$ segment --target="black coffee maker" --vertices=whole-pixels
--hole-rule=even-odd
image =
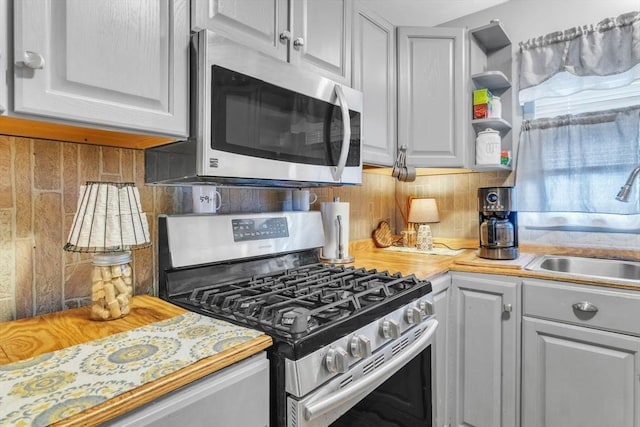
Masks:
[[[479,257],[498,260],[509,260],[518,258],[518,237],[515,187],[485,187],[478,189],[478,205],[480,229],[479,234],[480,238]]]

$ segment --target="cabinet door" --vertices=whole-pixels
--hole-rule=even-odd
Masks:
[[[407,145],[407,164],[419,167],[464,167],[469,156],[465,149],[466,134],[468,133],[468,118],[469,111],[465,86],[467,67],[464,30],[455,28],[398,27],[398,146]]]
[[[456,349],[456,426],[480,426],[505,427],[518,425],[518,388],[519,311],[518,301],[519,287],[515,282],[504,281],[479,275],[453,274],[454,295],[457,330]]]
[[[353,4],[352,0],[290,0],[293,16],[292,37],[290,55],[290,61],[301,67],[328,77],[335,81],[350,86],[351,82],[351,24]]]
[[[14,3],[14,24],[15,28],[14,51],[15,66],[14,83],[14,106],[16,112],[113,128],[184,137],[188,135],[188,110],[189,20],[187,0],[129,0],[125,2],[69,0],[22,0]]]
[[[396,151],[395,135],[396,97],[396,56],[395,27],[387,21],[368,10],[358,1],[354,14],[353,39],[353,65],[352,82],[354,88],[363,92],[362,163],[387,166],[393,165]]]
[[[523,413],[522,422],[524,427],[601,427],[605,426],[628,427],[639,427],[640,397],[638,383],[640,368],[640,338],[560,323],[525,317],[523,321],[523,401]]]
[[[436,426],[450,425],[448,409],[449,407],[449,354],[450,350],[449,339],[449,321],[450,311],[449,307],[451,299],[451,276],[446,274],[431,280],[433,292],[433,296],[434,312],[438,321],[438,327],[436,331],[435,342],[434,346],[435,352],[435,364],[436,368],[435,377],[435,387],[434,391],[435,399],[434,418]]]
[[[252,48],[263,52],[287,62],[288,38],[280,39],[281,33],[285,38],[288,30],[288,5],[287,0],[192,0],[191,14],[192,30],[209,29],[221,35]]]

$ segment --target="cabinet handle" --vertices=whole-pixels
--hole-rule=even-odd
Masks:
[[[296,38],[293,43],[294,47],[300,47],[304,46],[304,39],[299,37],[300,38]]]
[[[290,31],[286,30],[282,32],[281,32],[279,36],[279,40],[284,43],[285,43],[290,40],[291,40],[292,35]]]
[[[585,301],[581,302],[575,303],[572,306],[574,310],[584,312],[593,313],[597,313],[598,309],[595,305],[589,302]]]
[[[503,309],[503,311],[508,313],[512,312],[512,304],[504,304]]]
[[[40,54],[35,52],[29,51],[25,51],[23,54],[23,63],[26,67],[34,69],[41,69],[45,66],[45,61],[44,57]]]

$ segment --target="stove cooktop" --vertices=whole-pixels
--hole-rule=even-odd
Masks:
[[[289,344],[293,353],[300,356],[328,344],[341,336],[382,317],[387,313],[431,291],[430,283],[418,280],[414,275],[404,276],[360,268],[317,263],[280,271],[253,275],[249,278],[199,286],[189,291],[171,296],[169,300],[190,310],[224,319],[238,324],[263,331],[271,336],[277,342]]]

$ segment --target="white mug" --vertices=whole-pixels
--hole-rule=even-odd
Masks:
[[[216,213],[220,208],[222,203],[221,194],[217,191],[215,186],[209,185],[205,185],[201,186],[192,186],[193,213]]]
[[[310,205],[317,201],[317,195],[314,193],[312,193],[308,190],[293,190],[292,195],[292,205],[294,211],[307,211],[310,209]]]

